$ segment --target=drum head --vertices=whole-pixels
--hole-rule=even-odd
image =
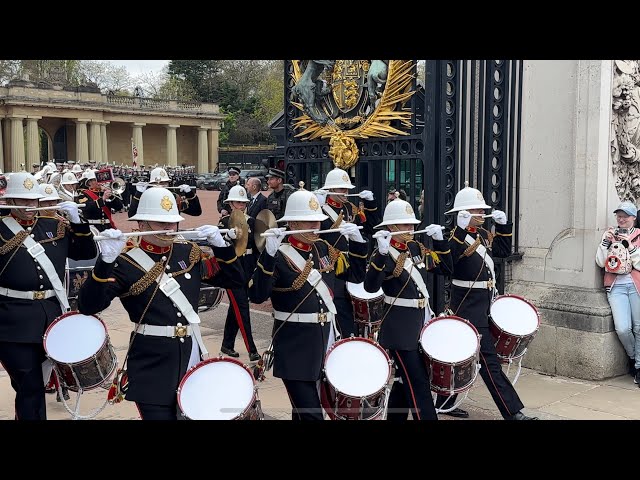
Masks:
[[[104,344],[107,333],[104,324],[94,316],[89,316],[78,313],[64,316],[59,318],[52,323],[45,335],[44,346],[47,355],[57,362],[71,364],[81,362],[90,358],[98,352]]]
[[[352,338],[338,341],[327,354],[325,369],[327,379],[336,390],[350,396],[359,397],[370,395],[379,391],[387,384],[390,372],[389,358],[382,349],[366,339]]]
[[[383,290],[379,288],[378,292],[373,293],[367,292],[364,288],[364,282],[359,284],[347,282],[347,290],[349,294],[353,297],[364,300],[377,298],[384,295]]]
[[[474,356],[479,348],[479,343],[476,331],[472,326],[460,319],[450,318],[437,318],[424,326],[421,334],[420,343],[425,353],[437,360],[442,362],[449,363],[461,362]]]
[[[251,404],[254,397],[254,383],[252,375],[241,364],[225,359],[214,359],[200,363],[185,375],[179,390],[178,399],[181,410],[189,418],[193,420],[230,420],[242,414]]]
[[[491,306],[490,311],[491,317],[497,326],[504,331],[511,334],[520,336],[529,335],[535,332],[539,325],[539,320],[537,310],[529,303],[518,296],[498,296]]]

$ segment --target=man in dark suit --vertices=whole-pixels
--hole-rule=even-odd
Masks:
[[[261,180],[255,177],[251,177],[246,182],[246,187],[250,200],[247,209],[247,214],[251,217],[255,218],[260,211],[267,208],[267,198],[261,193],[262,187]]]

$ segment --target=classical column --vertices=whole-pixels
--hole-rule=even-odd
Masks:
[[[26,169],[25,160],[24,141],[23,116],[15,116],[10,117],[11,123],[11,172],[17,172]]]
[[[137,148],[138,152],[137,162],[138,166],[142,165],[144,164],[143,143],[142,127],[146,125],[145,123],[133,123],[133,138],[134,146]]]
[[[5,165],[5,172],[10,171],[11,165],[10,163],[11,153],[10,149],[11,145],[10,138],[11,140],[11,124],[10,120],[7,116],[3,122],[3,124],[4,150],[3,154],[6,162]]]
[[[177,148],[176,129],[179,128],[179,125],[166,125],[167,133],[166,141],[167,149],[167,157],[166,161],[168,166],[177,166]]]
[[[214,172],[218,165],[219,130],[219,127],[214,126],[209,133],[209,140],[208,144],[209,152],[209,167],[208,172]]]
[[[90,139],[89,145],[90,159],[95,160],[97,165],[98,165],[103,161],[102,156],[102,144],[100,128],[100,121],[91,121],[89,125]]]
[[[40,161],[40,146],[38,125],[38,121],[42,117],[29,117],[26,119],[27,147],[26,170],[29,172],[33,172],[32,165],[39,165]]]
[[[89,160],[88,135],[87,137],[87,124],[89,120],[78,119],[76,122],[76,162],[83,164],[88,162]]]
[[[101,141],[102,159],[105,163],[109,161],[108,155],[107,140],[107,134],[106,125],[111,122],[104,121],[100,123],[101,137]]]
[[[198,134],[198,154],[197,173],[207,173],[208,163],[208,149],[207,132],[209,129],[209,127],[199,127]]]
[[[4,154],[3,137],[3,133],[2,128],[3,120],[4,119],[0,118],[0,171],[4,172],[5,171],[7,170],[4,163]]]

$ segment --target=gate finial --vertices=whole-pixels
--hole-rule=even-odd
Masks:
[[[464,184],[465,188],[468,188],[469,187],[469,183],[468,180],[465,180]]]

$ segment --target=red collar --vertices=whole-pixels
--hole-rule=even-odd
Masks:
[[[165,254],[171,250],[172,245],[165,247],[160,247],[150,243],[145,240],[146,239],[141,239],[139,247],[144,251],[159,254]]]
[[[327,196],[326,201],[327,204],[331,206],[339,209],[343,206],[342,202],[337,201],[332,198],[331,196]]]
[[[35,216],[33,219],[29,220],[24,220],[19,218],[15,216],[13,212],[12,211],[11,216],[22,226],[32,226],[35,224],[36,220]]]
[[[407,250],[407,244],[405,243],[399,242],[397,241],[393,238],[391,238],[390,243],[391,246],[399,250]]]
[[[477,228],[475,227],[467,227],[466,230],[467,231],[470,233],[477,233]]]
[[[311,244],[305,243],[297,239],[292,236],[289,236],[288,240],[291,245],[296,248],[302,251],[307,252],[311,251]]]

